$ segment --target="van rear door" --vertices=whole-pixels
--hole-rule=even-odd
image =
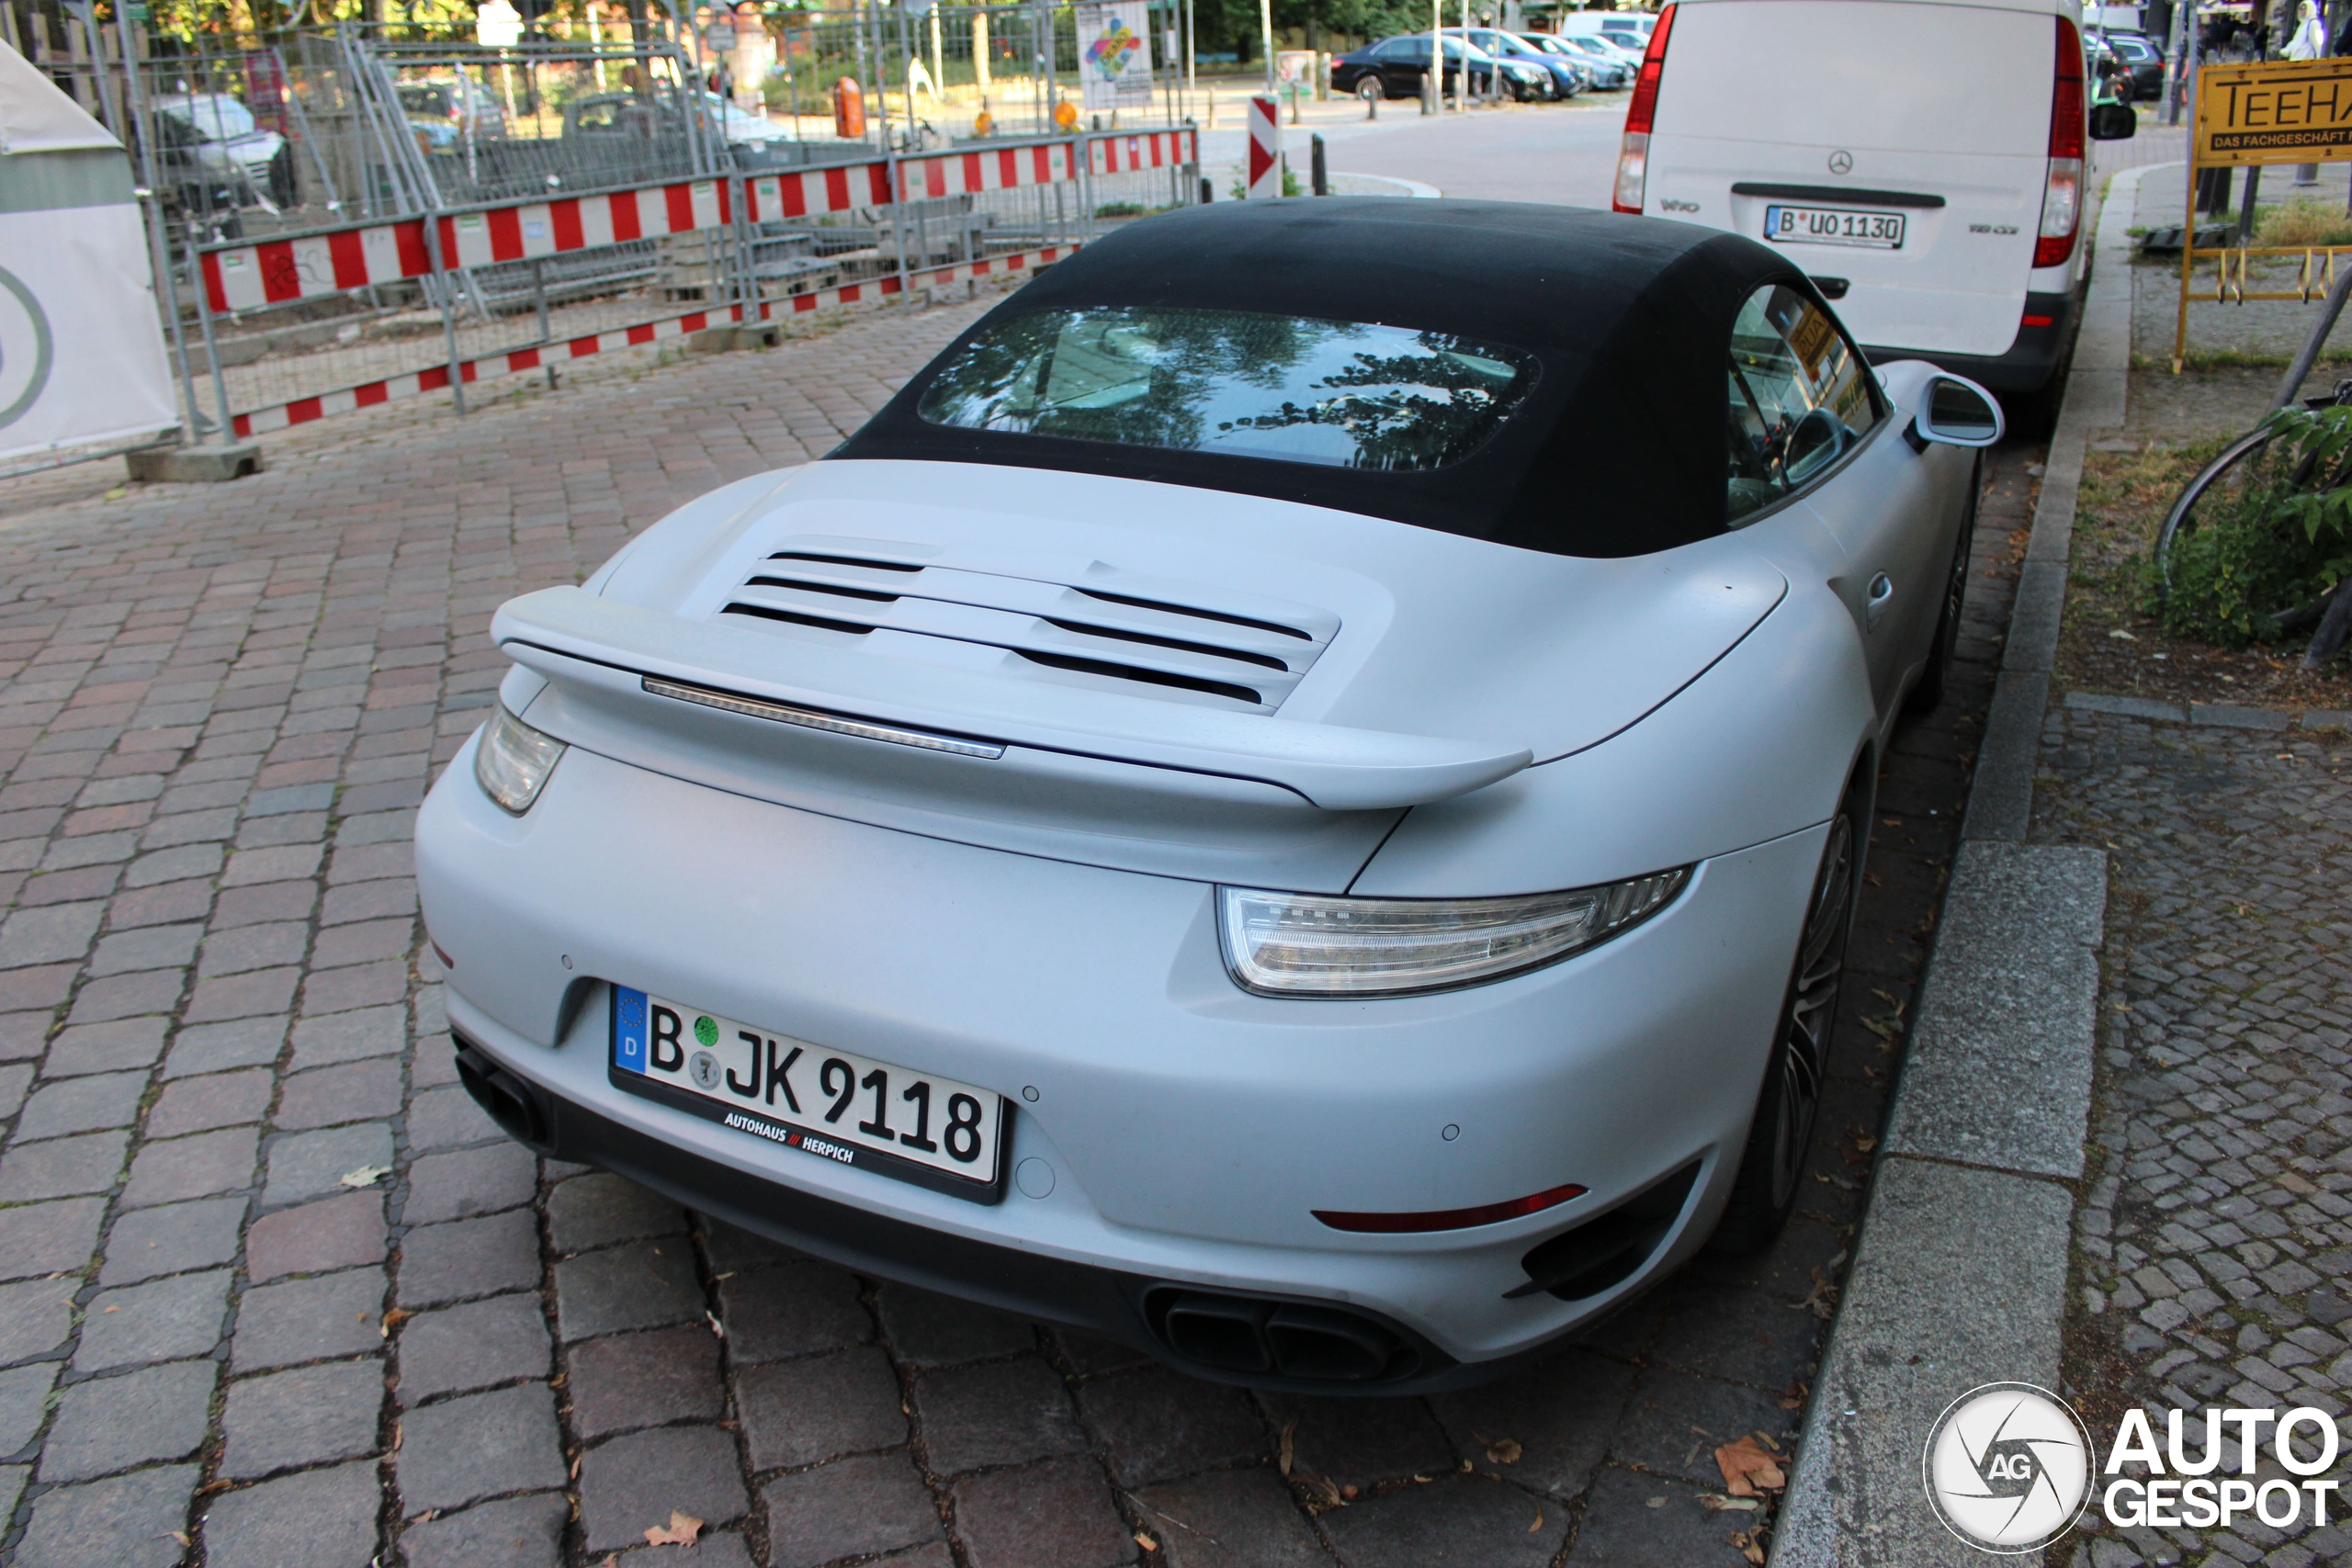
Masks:
[[[1783,248],[1809,275],[1850,280],[1838,313],[1868,347],[1997,356],[2018,333],[2048,168],[2053,84],[2054,12],[1939,4],[1928,0],[1701,0],[1678,6],[1656,101],[1645,196],[1646,212],[1741,232]]]

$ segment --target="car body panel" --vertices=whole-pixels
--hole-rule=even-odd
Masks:
[[[1791,494],[1698,541],[1614,558],[1577,558],[1286,499],[1051,467],[888,457],[834,458],[723,486],[644,532],[580,587],[541,591],[501,610],[493,634],[514,660],[499,702],[566,749],[519,816],[476,784],[477,733],[435,784],[418,816],[416,881],[470,1085],[495,1072],[595,1136],[540,1148],[674,1150],[684,1201],[756,1216],[729,1187],[839,1206],[822,1227],[772,1222],[777,1238],[883,1275],[969,1293],[1160,1348],[1137,1298],[1161,1284],[1362,1310],[1448,1360],[1415,1388],[1471,1381],[1606,1313],[1702,1246],[1736,1178],[1832,816],[1867,781],[1929,646],[1940,599],[1922,564],[1951,560],[1974,454],[1908,437],[1933,368],[1917,361],[1882,367],[1884,417]],[[609,1009],[614,986],[648,991],[787,1038],[1007,1096],[1007,1164],[1031,1172],[982,1202],[769,1143],[614,1085]],[[1670,871],[1685,874],[1667,905],[1609,940],[1497,979],[1412,995],[1278,998],[1242,988],[1226,968],[1219,886],[1373,898],[1470,898],[1593,887]],[[1540,1289],[1528,1253],[1689,1169],[1681,1211],[1634,1272],[1576,1301]],[[1184,615],[1202,630],[1139,645],[1137,671],[1294,648],[1266,691],[1220,694],[1115,672],[1109,643],[1080,671],[1030,661],[1023,650]],[[1336,1228],[1314,1211],[1419,1214],[1505,1202],[1572,1185],[1581,1193],[1508,1221],[1385,1235]],[[838,593],[834,615],[745,615],[754,592]],[[1868,584],[1883,573],[1906,590],[1873,618]],[[1023,1257],[1040,1263],[1035,1290],[1004,1286]],[[862,1214],[891,1245],[855,1243]]]
[[[1732,649],[1787,595],[1789,580],[1747,534],[1663,556],[1599,561],[1548,556],[1295,503],[1231,495],[1205,513],[1185,488],[1072,473],[840,459],[735,487],[656,525],[588,590],[545,590],[502,611],[494,634],[519,660],[557,683],[523,711],[529,722],[565,741],[741,793],[972,842],[1134,870],[1340,891],[1403,806],[1464,793],[1535,761],[1582,750],[1636,723]],[[831,552],[898,550],[1173,599],[1216,581],[1248,581],[1250,594],[1218,604],[1317,605],[1338,622],[1329,644],[1274,713],[1167,703],[1150,687],[1080,689],[990,648],[912,637],[860,637],[717,615],[729,591],[777,549],[814,545]],[[643,694],[646,676],[1011,745],[1004,758],[979,760],[856,740]],[[814,534],[854,515],[872,535]],[[909,502],[955,487],[956,504]],[[1587,606],[1574,616],[1544,613],[1563,601]]]

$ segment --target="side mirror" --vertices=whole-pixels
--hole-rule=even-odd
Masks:
[[[1976,384],[1956,377],[1941,374],[1931,382],[1922,409],[1914,421],[1915,445],[1932,443],[1965,447],[1987,447],[2000,441],[2006,427],[1998,404],[1991,395]]]
[[[2136,133],[2138,117],[2127,103],[2099,103],[2092,106],[2089,112],[2088,131],[2091,139],[2103,141],[2132,139]]]

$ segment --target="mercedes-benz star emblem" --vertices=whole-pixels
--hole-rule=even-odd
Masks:
[[[1850,153],[1843,150],[1832,152],[1827,161],[1827,165],[1831,173],[1841,175],[1849,174],[1852,167],[1853,161]]]

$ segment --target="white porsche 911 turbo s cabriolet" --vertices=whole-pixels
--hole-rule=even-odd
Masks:
[[[1870,368],[1800,271],[1751,240],[1669,222],[1528,205],[1333,199],[1221,205],[1139,221],[1057,265],[983,317],[826,459],[724,486],[650,527],[586,581],[509,602],[492,632],[515,668],[420,814],[417,872],[465,1083],[514,1136],[844,1265],[1127,1340],[1201,1375],[1275,1387],[1391,1393],[1479,1382],[1606,1312],[1704,1246],[1761,1247],[1791,1212],[1818,1097],[1879,756],[1904,705],[1933,701],[1953,654],[1978,455],[2001,431],[1990,399],[1924,363]]]

